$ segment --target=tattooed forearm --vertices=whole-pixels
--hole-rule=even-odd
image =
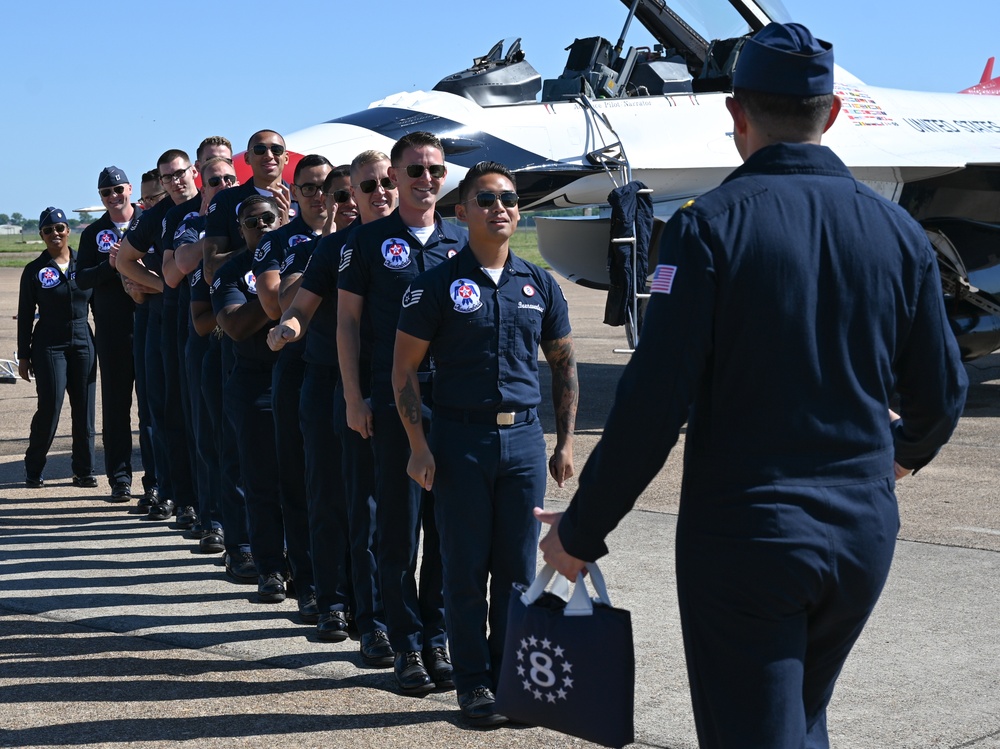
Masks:
[[[557,436],[562,440],[574,433],[579,391],[573,341],[570,337],[550,341],[543,341],[540,345],[552,372],[552,391],[556,420]]]
[[[407,375],[405,383],[398,391],[397,404],[398,411],[404,420],[412,424],[420,424],[422,419],[421,401],[418,388],[411,377]]]

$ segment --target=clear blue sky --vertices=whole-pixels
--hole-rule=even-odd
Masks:
[[[576,37],[600,35],[616,42],[627,11],[620,0],[509,0],[481,3],[348,0],[222,3],[176,0],[172,2],[100,3],[52,0],[43,6],[13,2],[4,9],[3,43],[5,74],[1,131],[5,158],[0,196],[0,213],[19,212],[34,219],[47,204],[66,209],[99,204],[95,182],[101,167],[113,163],[124,169],[137,187],[140,176],[166,148],[179,147],[192,153],[203,136],[222,134],[242,148],[251,132],[266,127],[286,133],[367,107],[367,103],[399,91],[432,88],[438,80],[469,65],[501,38],[521,36],[527,58],[544,78],[558,76],[565,62],[564,48]],[[921,90],[956,91],[977,83],[988,57],[1000,54],[1000,3],[995,0],[864,0],[783,0],[790,16],[834,44],[838,63],[871,85]],[[650,41],[639,23],[633,23],[626,43],[637,45]],[[667,1],[680,11],[697,0]]]

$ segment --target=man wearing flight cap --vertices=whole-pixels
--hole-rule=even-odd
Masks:
[[[827,747],[826,708],[841,668],[879,596],[889,569],[899,524],[894,481],[928,463],[951,434],[964,403],[967,380],[945,315],[935,257],[923,231],[904,211],[855,181],[843,163],[819,141],[840,111],[833,89],[833,49],[798,24],[770,24],[745,44],[734,71],[734,93],[726,102],[734,123],[733,138],[744,163],[722,185],[678,210],[665,229],[640,343],[623,375],[602,439],[582,471],[579,490],[565,514],[541,513],[553,527],[541,544],[545,559],[569,576],[608,551],[603,541],[662,466],[683,422],[688,422],[676,548],[678,599],[697,731],[701,747]],[[901,397],[901,419],[887,409],[893,393]]]
[[[132,435],[131,412],[135,376],[132,352],[135,303],[125,290],[116,269],[110,263],[111,251],[120,241],[139,207],[131,202],[132,187],[125,173],[115,165],[101,169],[98,180],[98,191],[106,212],[82,232],[78,254],[77,282],[81,289],[93,289],[93,305],[96,347],[101,376],[102,408],[102,434],[105,458],[105,472],[111,488],[111,501],[124,502],[130,499],[132,476]]]

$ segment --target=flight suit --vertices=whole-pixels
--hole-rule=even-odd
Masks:
[[[372,321],[372,410],[374,425],[373,445],[376,471],[376,520],[378,536],[378,565],[390,644],[396,653],[446,646],[440,555],[433,510],[433,496],[410,479],[405,471],[409,453],[408,440],[395,406],[391,378],[395,334],[402,295],[413,278],[456,253],[467,241],[467,231],[436,218],[436,230],[424,246],[413,236],[400,217],[398,209],[388,216],[357,228],[343,250],[338,288],[361,296]],[[415,574],[421,524],[425,533],[419,594]],[[425,388],[429,392],[430,372],[427,368]]]
[[[435,462],[435,512],[443,558],[445,609],[456,689],[460,695],[481,687],[495,690],[502,658],[510,590],[515,583],[528,584],[534,578],[539,527],[531,511],[542,506],[546,484],[546,446],[537,408],[541,399],[538,374],[538,348],[541,341],[563,339],[571,334],[566,300],[551,274],[509,253],[498,283],[485,273],[469,248],[416,278],[404,296],[397,329],[429,343],[435,365],[432,421],[429,443]],[[498,412],[513,416],[498,421]]]
[[[305,362],[301,359],[305,341],[298,341],[286,345],[278,354],[272,373],[271,393],[281,494],[289,561],[299,600],[304,603],[316,590],[315,560],[311,557],[311,503],[328,497],[312,496],[307,500],[303,437],[299,416],[300,395],[302,391]],[[315,244],[311,241],[319,236],[299,216],[286,224],[262,236],[254,253],[252,268],[255,278],[268,271],[276,271],[283,277],[288,263],[300,255],[308,255]],[[334,591],[327,591],[329,598],[325,609],[322,601],[317,601],[321,612],[328,610]],[[334,565],[331,575],[335,580],[338,561]],[[337,454],[331,454],[326,460],[337,460]]]
[[[894,487],[894,462],[916,470],[928,462],[950,435],[963,408],[967,379],[945,314],[935,256],[922,229],[902,210],[857,182],[829,148],[807,144],[775,144],[758,150],[717,189],[679,209],[665,229],[640,342],[621,379],[604,434],[580,476],[580,487],[558,530],[567,553],[588,561],[608,552],[603,540],[662,466],[683,422],[688,422],[676,549],[680,614],[699,743],[705,747],[827,747],[826,710],[838,673],[876,602],[889,570],[899,523]],[[890,426],[887,408],[894,391],[902,397],[901,420]]]
[[[132,354],[135,304],[125,290],[119,275],[109,262],[111,248],[121,240],[125,227],[117,227],[106,211],[99,219],[88,226],[81,235],[78,256],[76,283],[82,289],[93,289],[92,303],[94,318],[96,351],[101,372],[102,420],[105,472],[111,486],[132,486],[132,433],[131,412],[135,373]],[[140,210],[133,204],[134,211]]]
[[[76,282],[77,254],[70,249],[70,262],[65,273],[59,269],[49,252],[45,251],[25,266],[21,276],[17,320],[18,359],[30,358],[38,399],[36,411],[31,421],[28,445],[25,456],[25,472],[29,479],[41,479],[48,452],[54,439],[65,393],[69,393],[72,425],[71,468],[74,476],[87,477],[93,474],[95,438],[96,362],[93,336],[88,320],[92,291],[81,289]]]

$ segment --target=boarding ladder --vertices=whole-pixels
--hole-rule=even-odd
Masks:
[[[622,140],[612,126],[608,117],[597,110],[589,96],[581,92],[575,99],[589,116],[594,120],[594,131],[602,142],[601,146],[587,154],[587,159],[592,163],[603,167],[616,190],[632,181],[632,172]],[[630,249],[632,268],[632,287],[626,312],[626,321],[625,325],[628,348],[615,348],[612,352],[622,354],[632,354],[639,341],[639,312],[642,302],[650,298],[650,294],[639,290],[640,286],[639,276],[637,272],[638,252],[634,214],[631,218],[631,232],[625,237],[611,239],[612,243],[619,245],[628,245]],[[598,123],[602,123],[615,140],[605,144],[602,131]],[[646,188],[637,191],[641,194],[652,194],[654,189]]]

